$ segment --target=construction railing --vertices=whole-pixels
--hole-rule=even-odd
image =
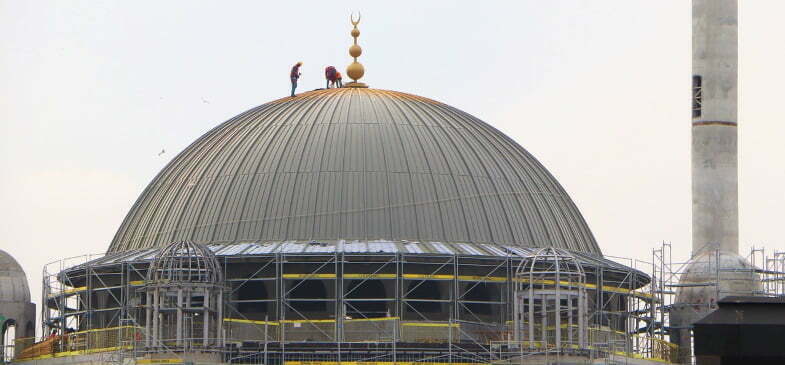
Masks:
[[[650,354],[652,358],[668,361],[673,363],[677,363],[678,361],[679,348],[678,345],[656,338],[646,337],[646,339],[650,341],[651,348],[651,352]]]
[[[630,336],[622,332],[612,330],[608,328],[588,328],[588,345],[582,349],[606,355],[608,354],[641,359],[652,359],[670,362],[677,362],[678,346],[669,342],[651,336],[637,335]],[[491,347],[498,357],[503,358],[506,353],[528,349],[532,352],[549,350],[577,350],[581,349],[578,344],[565,342],[561,349],[555,348],[551,342],[535,341],[491,341]],[[550,326],[546,331],[548,339],[555,337],[556,328]],[[571,329],[561,325],[562,337],[566,337],[564,332]]]
[[[22,353],[26,349],[34,345],[35,343],[35,337],[26,337],[24,338],[20,338],[14,339],[14,356],[18,358]]]
[[[101,352],[122,350],[129,343],[142,337],[142,333],[140,328],[132,326],[119,327],[90,330],[75,332],[60,336],[51,336],[38,343],[30,344],[17,356],[17,360],[26,360],[78,355]]]
[[[417,343],[435,343],[458,342],[467,339],[467,333],[463,333],[460,329],[463,324],[446,321],[402,321],[397,317],[383,317],[379,318],[347,319],[342,321],[343,333],[342,342],[389,342],[393,341]],[[281,341],[288,342],[314,341],[319,342],[335,342],[336,320],[301,320],[261,321],[229,318],[225,318],[224,323],[227,330],[227,341],[240,340],[251,340],[273,342]],[[488,343],[480,339],[484,343]]]

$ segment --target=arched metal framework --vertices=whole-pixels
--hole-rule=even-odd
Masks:
[[[515,340],[521,342],[531,348],[539,347],[548,348],[563,348],[573,346],[577,348],[585,348],[587,339],[587,322],[588,298],[586,288],[586,274],[577,259],[568,251],[556,248],[544,248],[520,261],[515,274],[514,308]]]
[[[144,289],[147,303],[152,303],[146,307],[146,333],[145,346],[149,348],[158,348],[171,347],[172,342],[178,348],[192,348],[196,347],[223,346],[223,318],[224,282],[221,267],[212,251],[205,246],[191,242],[171,243],[159,252],[150,264]]]

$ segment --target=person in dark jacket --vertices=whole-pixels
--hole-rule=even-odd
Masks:
[[[334,87],[336,86],[336,77],[337,71],[335,67],[333,66],[327,66],[325,70],[325,75],[327,82],[325,87],[329,89],[331,85]]]
[[[291,96],[294,97],[295,95],[295,90],[297,86],[297,82],[301,74],[299,71],[299,69],[302,64],[302,62],[297,62],[292,68],[290,74],[290,78],[292,86],[291,92]]]

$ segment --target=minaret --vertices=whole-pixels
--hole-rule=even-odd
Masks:
[[[717,302],[727,295],[756,295],[760,290],[760,281],[752,266],[738,254],[738,169],[737,157],[738,11],[737,0],[692,0],[692,19],[692,136],[691,155],[692,169],[692,255],[685,271],[680,275],[675,301],[671,309],[669,330],[671,341],[679,345],[680,362],[689,363],[691,359],[691,336],[693,324],[717,308]]]
[[[705,251],[717,249],[738,254],[738,212],[737,119],[738,46],[737,0],[693,0],[692,24],[692,68],[693,72],[692,151],[692,255],[696,256]]]

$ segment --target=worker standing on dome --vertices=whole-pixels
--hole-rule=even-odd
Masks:
[[[343,87],[342,80],[342,76],[340,72],[336,72],[336,77],[335,75],[336,82],[335,80],[336,87],[342,88]]]
[[[293,67],[291,70],[290,75],[291,85],[292,83],[291,96],[294,97],[295,95],[295,90],[297,86],[297,82],[301,74],[299,71],[299,69],[302,64],[302,62],[297,62]]]
[[[326,86],[326,88],[330,89],[330,85],[333,85],[334,88],[336,84],[336,79],[337,71],[335,67],[333,66],[327,66],[325,70],[325,76],[327,81]]]

